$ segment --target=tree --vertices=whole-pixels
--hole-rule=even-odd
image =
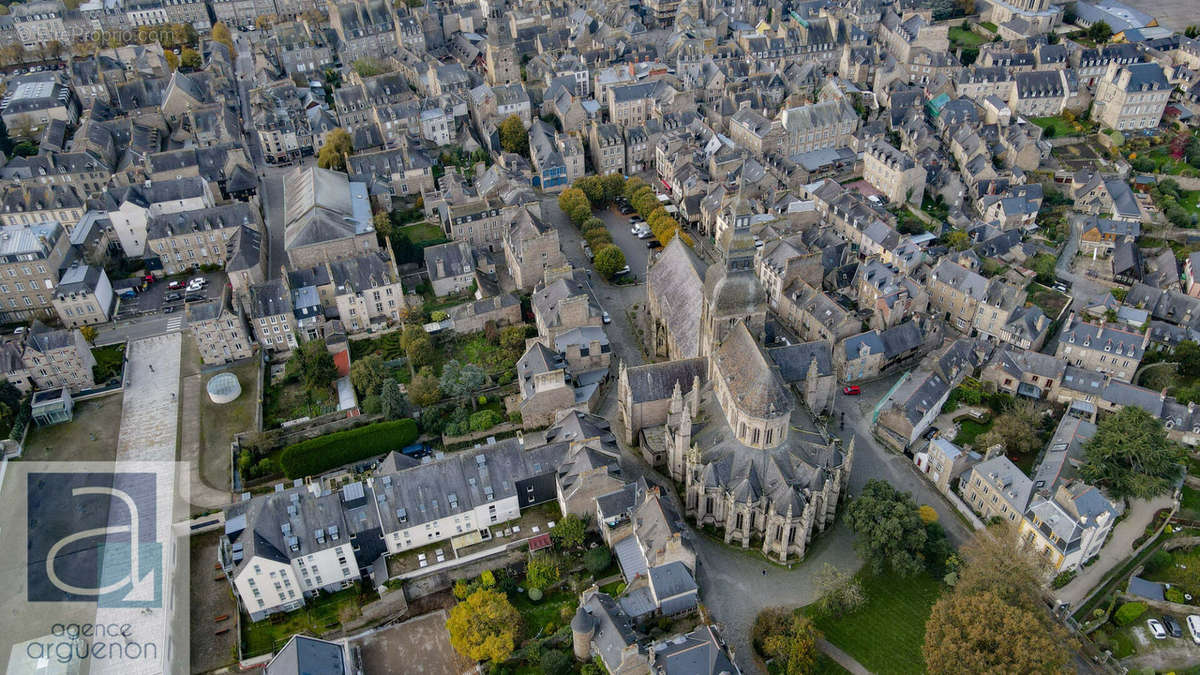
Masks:
[[[970,238],[967,233],[960,230],[954,230],[947,234],[945,238],[946,244],[955,250],[959,251],[964,250],[970,246]]]
[[[231,53],[235,53],[232,36],[229,28],[223,22],[218,22],[212,26],[211,32],[211,36],[214,41],[219,42],[227,46]]]
[[[306,391],[311,395],[327,390],[331,384],[338,376],[337,368],[324,340],[313,340],[301,344],[289,361],[288,370],[300,373]]]
[[[807,675],[815,671],[818,654],[817,640],[822,636],[809,618],[798,612],[792,614],[791,623],[785,632],[768,636],[764,641],[764,650],[766,654],[777,661],[782,667],[780,671],[786,675]]]
[[[540,552],[531,555],[526,570],[526,585],[532,589],[542,590],[555,583],[560,579],[561,573],[558,559],[554,556],[544,552]]]
[[[626,266],[626,261],[624,253],[617,246],[610,244],[605,244],[598,250],[594,252],[594,264],[596,269],[601,275],[607,279],[613,278],[617,272]]]
[[[163,56],[170,71],[177,71],[180,65],[180,58],[171,51],[169,50],[164,50]]]
[[[1193,24],[1186,27],[1184,33],[1186,37],[1193,39],[1197,38],[1200,34],[1200,25]]]
[[[414,369],[430,364],[435,354],[432,338],[421,326],[411,325],[404,330],[401,336],[400,343],[404,350],[409,361],[410,369]]]
[[[380,391],[381,411],[387,420],[396,420],[411,415],[411,407],[404,393],[400,391],[399,383],[393,378],[389,378],[384,381]]]
[[[921,505],[918,510],[918,514],[922,521],[927,525],[938,521],[938,515],[936,511],[932,506],[926,505]]]
[[[513,114],[504,119],[498,127],[498,133],[501,146],[504,151],[529,157],[529,135],[519,115]]]
[[[585,553],[584,560],[584,564],[589,573],[594,576],[598,575],[608,568],[612,559],[611,552],[606,545],[598,545],[596,548],[590,549]]]
[[[1036,273],[1038,281],[1044,284],[1048,284],[1053,283],[1056,273],[1057,259],[1054,255],[1047,253],[1039,253],[1034,259],[1031,266],[1032,270]]]
[[[1191,340],[1183,340],[1177,346],[1175,352],[1175,358],[1178,363],[1177,369],[1179,374],[1189,377],[1200,377],[1200,344]]]
[[[80,328],[80,332],[82,336],[88,344],[94,344],[98,334],[98,330],[92,325],[85,325]]]
[[[1006,604],[1030,608],[1039,604],[1038,594],[1044,578],[1045,564],[1038,554],[1026,545],[1013,546],[1016,535],[1009,523],[1000,523],[976,532],[961,549],[960,555],[965,564],[959,571],[954,593],[974,594],[986,591],[994,593]]]
[[[613,173],[603,175],[600,179],[603,186],[603,190],[605,203],[610,203],[622,195],[626,182],[625,178],[619,173]]]
[[[351,381],[359,395],[365,397],[379,394],[383,385],[389,378],[388,370],[383,361],[382,357],[377,354],[370,354],[354,362],[351,368]]]
[[[578,188],[573,187],[565,190],[559,195],[558,202],[560,208],[575,225],[580,226],[590,218],[592,213],[592,205],[585,192]]]
[[[1035,402],[1027,400],[1020,400],[1012,403],[997,417],[991,429],[977,439],[976,449],[985,449],[998,444],[1002,446],[1007,455],[1025,455],[1036,452],[1043,445],[1037,431],[1042,417]]]
[[[510,657],[521,635],[522,624],[521,616],[509,601],[504,593],[491,589],[479,589],[451,609],[446,625],[453,648],[467,658],[475,661],[488,660],[498,663],[505,661]]]
[[[572,672],[572,666],[573,662],[571,656],[564,651],[560,650],[548,650],[542,653],[540,660],[540,672],[549,675],[566,675]]]
[[[395,229],[390,214],[385,211],[381,211],[373,215],[372,222],[375,230],[381,242],[383,241],[390,240],[395,233]]]
[[[899,492],[887,482],[870,479],[858,497],[851,502],[846,511],[846,522],[857,537],[855,543],[861,555],[878,574],[889,567],[898,575],[905,576],[919,572],[924,568],[923,552],[927,537],[926,529],[918,514],[918,509],[909,492]]]
[[[408,393],[411,400],[414,404],[420,407],[430,406],[441,400],[441,393],[435,376],[431,367],[425,366],[414,376],[408,386]]]
[[[859,581],[848,573],[839,569],[826,562],[813,579],[819,594],[816,604],[821,612],[828,615],[837,616],[856,610],[865,602],[865,595]]]
[[[474,408],[476,404],[475,397],[471,395],[483,388],[487,380],[487,376],[481,368],[474,364],[460,364],[457,360],[451,359],[444,364],[439,384],[442,392],[445,396],[456,398],[470,396]]]
[[[201,68],[203,64],[201,55],[196,51],[190,48],[182,48],[178,63],[183,67],[192,70],[197,70]]]
[[[513,325],[502,328],[499,340],[501,347],[511,352],[515,352],[519,354],[525,352],[526,330],[524,325]]]
[[[632,203],[633,197],[643,188],[648,187],[645,181],[636,175],[626,180],[622,191],[622,195],[626,201]]]
[[[353,141],[348,131],[340,127],[331,131],[326,135],[324,143],[318,153],[317,163],[319,167],[339,171],[346,171],[346,159],[353,150]]]
[[[1115,498],[1129,497],[1146,499],[1169,492],[1172,480],[1178,473],[1178,463],[1183,455],[1179,447],[1168,439],[1162,421],[1137,406],[1127,406],[1114,415],[1107,416],[1099,423],[1096,433],[1086,444],[1084,450],[1084,462],[1080,469],[1080,476],[1090,483],[1104,485]]]
[[[1113,31],[1109,24],[1103,21],[1095,22],[1088,30],[1087,36],[1098,44],[1106,43],[1113,36]]]
[[[1007,604],[993,592],[987,591],[971,594],[956,591],[943,595],[935,604],[926,626],[923,652],[928,670],[932,673],[992,672],[1031,673],[1055,673],[1063,671],[1070,655],[1064,645],[1069,641],[1066,632],[1056,623],[1052,623],[1040,608],[1031,609]]]
[[[559,547],[565,549],[576,548],[583,545],[586,527],[585,521],[575,514],[568,514],[556,522],[550,533],[552,538]]]

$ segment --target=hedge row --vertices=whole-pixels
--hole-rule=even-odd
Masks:
[[[319,474],[334,468],[359,461],[410,445],[418,438],[417,424],[412,418],[381,422],[358,428],[334,433],[303,441],[289,446],[282,452],[279,460],[283,471],[288,478],[300,478]]]

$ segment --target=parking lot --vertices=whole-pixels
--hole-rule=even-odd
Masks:
[[[151,314],[181,312],[185,303],[184,295],[203,295],[205,300],[219,296],[222,288],[226,282],[225,273],[219,272],[197,273],[192,276],[158,280],[152,283],[143,291],[132,297],[121,297],[115,319],[119,320]],[[203,277],[209,282],[202,290],[195,293],[187,293],[182,289],[173,292],[169,287],[171,281],[181,281],[186,284],[187,280],[196,276]],[[177,293],[181,296],[177,299],[167,300],[167,296]]]

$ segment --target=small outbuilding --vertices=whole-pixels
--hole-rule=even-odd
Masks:
[[[224,404],[229,403],[237,399],[240,395],[242,391],[239,380],[235,374],[231,372],[222,372],[210,379],[206,387],[210,398],[214,404]]]

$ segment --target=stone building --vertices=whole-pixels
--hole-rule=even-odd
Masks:
[[[220,298],[201,303],[188,303],[185,310],[188,328],[193,332],[203,361],[207,365],[217,365],[250,357],[253,353],[253,341],[242,312],[234,308],[229,296],[229,290],[224,289]]]
[[[765,297],[755,275],[754,266],[755,253],[754,238],[750,230],[750,204],[739,195],[717,218],[717,237],[720,259],[706,270],[700,320],[700,356],[709,356],[711,347],[721,343],[736,322],[744,322],[752,335],[761,336],[764,328],[767,309]]]
[[[556,229],[545,224],[527,209],[523,208],[518,210],[511,227],[504,237],[503,244],[506,263],[517,287],[521,289],[529,289],[543,280],[546,270],[562,267],[567,261],[559,246],[558,233]]]
[[[350,181],[346,174],[316,167],[296,167],[284,178],[284,248],[292,268],[305,268],[324,263],[357,256],[377,250],[378,244],[371,218],[371,209],[365,184]]]
[[[74,264],[63,273],[54,292],[53,303],[56,312],[64,325],[73,328],[85,325],[104,323],[108,321],[114,306],[114,296],[111,284],[104,269],[96,266],[84,264]]]
[[[900,151],[884,141],[878,141],[868,146],[864,153],[864,179],[883,194],[893,204],[901,204],[905,202],[920,204],[924,194],[926,175],[925,169],[920,166],[906,153]]]
[[[1171,95],[1173,88],[1164,75],[1162,67],[1156,63],[1143,63],[1124,65],[1112,62],[1097,85],[1093,116],[1108,128],[1121,131],[1156,128],[1160,123],[1164,109]]]
[[[646,273],[647,307],[652,326],[649,339],[655,354],[671,359],[690,359],[699,355],[700,312],[703,300],[702,264],[691,249],[678,237],[673,237]]]

